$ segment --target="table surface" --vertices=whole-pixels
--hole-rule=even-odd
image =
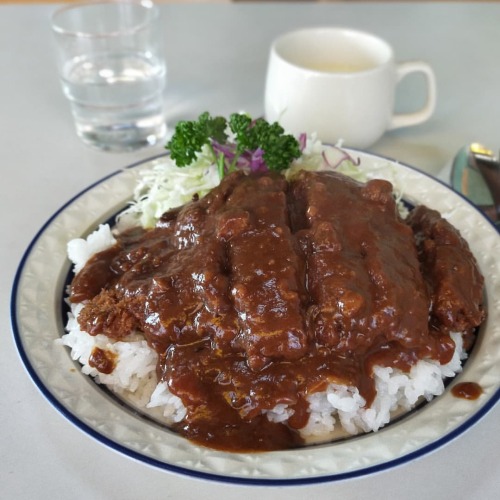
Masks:
[[[124,154],[96,152],[82,144],[75,135],[68,105],[62,95],[55,69],[48,19],[55,5],[4,5],[0,7],[0,72],[1,230],[1,330],[0,367],[1,393],[0,485],[2,498],[35,499],[64,495],[75,499],[140,498],[214,498],[240,499],[255,494],[262,499],[297,499],[309,494],[315,498],[496,499],[500,488],[500,409],[498,405],[477,424],[459,438],[431,454],[393,470],[353,480],[302,487],[254,487],[205,482],[151,468],[114,452],[80,432],[49,405],[31,382],[18,357],[10,331],[9,307],[11,283],[23,252],[44,222],[72,196],[108,173],[162,151],[162,146]],[[482,141],[492,148],[500,148],[500,4],[488,3],[278,3],[198,4],[162,5],[168,68],[167,110],[170,127],[180,119],[192,119],[205,110],[224,115],[243,109],[255,116],[262,115],[265,72],[269,45],[278,34],[298,27],[326,25],[346,26],[370,31],[386,38],[394,46],[397,60],[426,59],[434,68],[438,84],[438,104],[434,117],[424,125],[387,133],[370,151],[398,159],[438,176],[461,146],[472,141]],[[420,102],[419,86],[408,81],[397,95],[397,110],[409,110]]]

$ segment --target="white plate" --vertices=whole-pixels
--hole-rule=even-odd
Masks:
[[[500,237],[493,225],[466,200],[443,184],[411,167],[366,153],[351,152],[361,158],[361,165],[367,168],[380,168],[382,176],[387,166],[404,187],[406,199],[412,203],[420,202],[440,211],[459,229],[468,241],[485,277],[489,316],[481,330],[472,353],[463,370],[448,387],[445,394],[377,432],[329,444],[284,451],[248,454],[228,453],[200,447],[133,411],[88,377],[81,374],[78,364],[72,361],[68,349],[53,342],[64,333],[63,296],[70,265],[66,257],[66,242],[72,238],[84,236],[122,209],[130,199],[140,171],[162,158],[151,159],[119,171],[97,182],[72,199],[50,218],[34,238],[21,261],[13,286],[11,309],[13,333],[22,359],[32,379],[51,404],[79,428],[102,443],[125,455],[158,468],[203,478],[229,482],[256,484],[301,484],[337,480],[360,476],[387,469],[417,458],[445,444],[458,436],[478,421],[500,398],[500,258]],[[453,397],[449,389],[459,381],[477,382],[483,390],[482,396],[472,401]]]

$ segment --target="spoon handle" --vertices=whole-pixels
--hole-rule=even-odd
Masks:
[[[500,162],[493,159],[481,157],[471,153],[470,158],[471,162],[471,166],[480,172],[490,192],[494,202],[494,205],[488,209],[487,215],[496,222],[500,222]]]

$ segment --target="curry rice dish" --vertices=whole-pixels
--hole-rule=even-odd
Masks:
[[[199,444],[229,451],[259,451],[297,447],[332,430],[335,416],[349,433],[375,430],[388,422],[388,416],[377,420],[380,410],[388,414],[401,404],[408,409],[422,396],[429,399],[443,391],[441,379],[460,371],[460,356],[473,344],[475,328],[484,320],[483,279],[465,240],[439,213],[424,206],[415,207],[404,220],[399,214],[389,181],[372,180],[364,184],[336,172],[299,172],[290,182],[278,173],[246,174],[240,171],[229,175],[204,197],[165,213],[153,229],[132,228],[116,236],[116,243],[90,258],[71,283],[70,296],[78,323],[70,327],[85,335],[107,340],[110,346],[139,340],[151,354],[154,368],[147,378],[157,387],[148,406],[155,406],[154,394],[161,394],[168,409],[175,401],[176,411],[165,421],[181,434]],[[117,350],[95,344],[84,362],[105,384],[119,364]],[[416,381],[426,369],[439,388],[415,392]],[[384,404],[387,387],[392,399]]]

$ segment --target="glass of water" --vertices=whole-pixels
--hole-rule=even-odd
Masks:
[[[156,144],[163,139],[166,133],[163,96],[166,82],[166,68],[164,60],[159,11],[150,0],[103,0],[101,1],[69,5],[55,12],[52,18],[52,28],[55,36],[59,73],[64,94],[70,102],[78,136],[87,144],[108,151],[125,151]]]

